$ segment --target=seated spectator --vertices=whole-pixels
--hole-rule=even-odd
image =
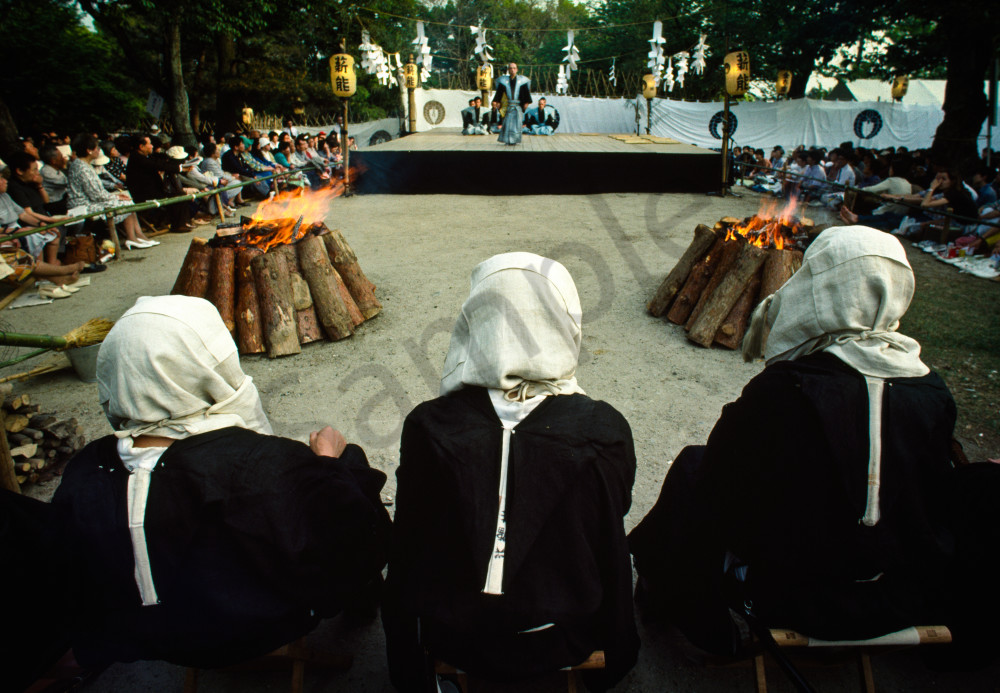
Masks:
[[[58,256],[60,233],[54,229],[22,237],[28,252],[35,260],[33,271],[35,275],[46,278],[61,287],[74,283],[85,266],[82,262],[63,265]],[[63,217],[52,217],[25,209],[12,200],[7,191],[12,174],[9,166],[0,171],[0,242],[7,248],[11,244],[18,245],[18,241],[9,238],[10,234],[32,227],[40,227],[61,221]],[[31,157],[25,152],[21,152],[22,156]]]
[[[91,164],[94,168],[103,186],[108,192],[115,193],[125,190],[125,186],[123,182],[112,175],[107,171],[106,166],[112,161],[107,151],[115,151],[112,143],[101,142],[101,151],[96,159]],[[104,147],[107,143],[111,147]],[[118,152],[115,152],[116,157]]]
[[[40,170],[44,188],[48,198],[48,210],[54,215],[62,215],[67,213],[66,198],[68,183],[65,173],[68,166],[69,160],[60,147],[55,145],[49,145],[41,151],[41,160],[44,164]]]
[[[144,202],[169,197],[163,175],[170,173],[177,174],[180,170],[180,164],[166,157],[153,155],[155,146],[151,135],[138,135],[133,140],[127,168],[127,186],[135,202]],[[186,204],[175,204],[142,212],[143,218],[152,224],[169,223],[170,231],[176,233],[190,232],[194,227],[190,222],[190,210]]]
[[[480,124],[480,109],[476,106],[478,99],[474,98],[469,100],[467,108],[462,109],[461,113],[463,124],[462,135],[480,135],[487,134],[484,127]],[[530,134],[530,130],[526,122],[525,127],[525,132]]]
[[[473,271],[471,292],[459,314],[444,367],[440,398],[419,405],[404,422],[397,478],[396,512],[382,612],[391,681],[399,691],[424,691],[425,652],[477,677],[508,680],[526,679],[583,662],[595,649],[605,651],[607,669],[591,672],[594,691],[614,686],[635,663],[639,646],[630,595],[632,581],[622,521],[630,506],[636,464],[629,424],[611,405],[587,397],[574,378],[581,342],[581,307],[573,280],[562,264],[528,253],[506,253],[483,262]]]
[[[891,161],[888,171],[888,178],[872,186],[864,188],[863,192],[876,195],[883,203],[869,215],[859,215],[842,206],[840,210],[840,218],[852,226],[858,224],[886,231],[890,231],[897,228],[907,216],[911,209],[897,201],[892,201],[898,197],[911,195],[912,185],[907,178],[911,163],[909,158],[898,157]]]
[[[659,618],[678,626],[696,646],[727,656],[747,649],[733,612],[751,615],[761,628],[790,628],[811,637],[833,640],[870,638],[917,625],[942,624],[951,628],[957,648],[981,645],[997,652],[996,618],[991,599],[996,573],[994,513],[1000,465],[974,464],[955,470],[951,450],[957,408],[944,381],[920,360],[920,344],[896,330],[914,292],[914,276],[898,239],[865,227],[835,227],[822,232],[806,251],[803,265],[780,290],[763,301],[754,313],[743,347],[746,359],[766,358],[767,366],[722,413],[704,446],[686,447],[672,463],[657,503],[628,537],[638,573],[637,602],[647,621]],[[759,426],[760,411],[781,411],[781,425]]]
[[[972,186],[976,194],[975,198],[975,203],[978,208],[994,202],[998,200],[997,193],[990,183],[997,177],[997,172],[991,167],[982,162],[976,168],[972,176]]]
[[[278,143],[276,150],[273,155],[277,164],[287,169],[291,168],[291,164],[288,157],[291,155],[292,147],[291,143],[284,141]]]
[[[229,150],[222,155],[221,160],[222,169],[226,172],[233,175],[242,181],[250,181],[263,176],[267,176],[269,172],[253,159],[246,150],[246,141],[241,135],[233,135],[229,140]],[[271,187],[268,181],[257,181],[245,187],[261,198],[267,198]]]
[[[812,149],[805,152],[804,157],[805,165],[800,178],[800,188],[803,199],[814,199],[819,197],[822,191],[826,186],[827,175],[825,169],[820,165],[822,161],[822,153],[818,150]]]
[[[500,111],[501,103],[496,101],[492,101],[490,112],[484,113],[482,123],[487,128],[490,134],[499,134],[502,128],[504,117]]]
[[[68,166],[68,187],[67,202],[70,216],[81,213],[95,213],[134,204],[128,193],[111,194],[104,189],[91,163],[101,154],[97,136],[82,133],[73,140],[73,150],[77,157]],[[144,249],[160,244],[147,238],[142,231],[135,213],[119,214],[114,217],[114,224],[121,224],[126,236],[125,246],[129,249],[135,248]]]
[[[308,179],[310,186],[314,189],[327,185],[330,178],[330,172],[328,163],[309,147],[309,139],[307,135],[300,135],[295,141],[295,151],[292,155],[290,161],[292,168],[302,171]]]
[[[200,165],[201,171],[213,179],[216,186],[227,187],[238,182],[237,178],[223,171],[220,161],[221,156],[219,148],[215,143],[210,142],[203,145],[203,159]],[[224,205],[242,206],[244,203],[240,194],[239,188],[220,192],[220,197]],[[234,206],[227,206],[226,212],[235,213]]]
[[[770,168],[776,171],[784,167],[785,161],[785,154],[784,149],[780,146],[775,146],[772,150],[769,162]]]
[[[843,150],[835,149],[830,152],[831,165],[827,172],[827,178],[836,185],[821,188],[820,202],[833,209],[838,208],[843,202],[845,187],[849,186],[854,187],[856,179],[855,171],[851,165],[847,154]]]
[[[93,441],[69,462],[52,502],[53,512],[61,512],[72,555],[67,557],[67,604],[73,653],[83,667],[100,668],[114,662],[161,660],[185,666],[217,667],[259,657],[310,632],[322,618],[333,617],[358,601],[359,596],[380,581],[390,520],[379,498],[386,474],[370,468],[363,450],[329,427],[310,435],[310,445],[274,435],[252,380],[241,370],[236,345],[215,308],[203,299],[180,296],[142,297],[121,317],[102,344],[97,361],[97,395],[114,432]]]
[[[899,195],[886,195],[887,199],[905,202],[918,202],[924,214],[917,218],[919,222],[908,227],[905,234],[909,237],[918,237],[930,229],[935,219],[941,219],[940,215],[932,215],[932,210],[939,209],[943,211],[949,210],[956,215],[968,218],[977,218],[978,211],[971,197],[962,184],[961,179],[956,172],[946,170],[939,173],[925,192],[921,194]],[[958,222],[954,226],[960,235],[964,222]]]
[[[122,136],[115,138],[114,142],[108,142],[102,143],[102,150],[109,159],[109,163],[104,166],[108,174],[124,184],[126,180],[126,172],[130,143],[130,137],[126,136]],[[124,147],[124,151],[119,147]]]

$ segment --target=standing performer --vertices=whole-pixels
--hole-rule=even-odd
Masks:
[[[504,75],[498,78],[498,88],[493,100],[502,103],[502,98],[506,96],[508,104],[506,114],[500,134],[499,141],[508,145],[519,144],[521,139],[524,111],[532,101],[530,93],[530,80],[517,74],[518,69],[516,63],[511,62],[508,67],[508,75]]]

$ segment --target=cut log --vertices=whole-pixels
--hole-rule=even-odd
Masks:
[[[668,320],[676,324],[684,325],[687,321],[705,288],[710,281],[713,273],[721,258],[723,248],[726,242],[720,236],[715,241],[706,255],[695,264],[674,301],[667,315]]]
[[[37,414],[29,418],[29,426],[33,429],[43,429],[57,422],[57,417],[47,414]]]
[[[251,265],[258,297],[263,339],[266,346],[268,357],[273,358],[300,353],[301,349],[298,338],[287,268],[284,255],[280,253],[263,253],[252,258]]]
[[[4,398],[2,407],[9,412],[15,412],[20,409],[25,405],[30,403],[30,398],[28,394],[24,393],[16,395],[9,395]]]
[[[339,230],[329,230],[321,236],[333,266],[337,271],[345,284],[363,316],[367,319],[374,317],[381,311],[382,306],[374,295],[375,285],[369,281],[360,267],[355,254]]]
[[[741,244],[739,253],[733,266],[710,297],[701,314],[688,332],[688,339],[705,347],[710,347],[720,326],[728,315],[751,280],[766,259],[766,251],[749,244]]]
[[[5,489],[14,493],[20,493],[20,484],[14,469],[14,463],[9,450],[6,435],[0,435],[0,488]],[[0,408],[0,423],[5,424],[5,414]]]
[[[236,254],[236,272],[237,292],[235,310],[236,340],[241,354],[256,354],[265,352],[257,292],[251,265],[252,259],[262,253],[256,248],[242,248]]]
[[[191,241],[188,251],[171,292],[172,295],[183,295],[204,298],[208,289],[211,261],[213,250],[205,239],[194,237]]]
[[[717,237],[716,232],[704,225],[698,225],[695,230],[693,239],[678,262],[663,281],[647,306],[648,313],[659,318],[669,308],[678,292],[684,284],[693,267],[709,250]]]
[[[310,235],[299,242],[296,246],[301,267],[310,290],[318,319],[328,337],[332,340],[342,339],[353,335],[353,321],[340,295],[334,269],[323,242],[319,237]]]
[[[781,288],[801,265],[803,255],[801,251],[791,250],[780,250],[772,249],[767,251],[767,257],[764,263],[760,293],[762,299],[777,291]]]
[[[711,295],[732,267],[738,254],[741,241],[737,240],[724,241],[720,252],[720,256],[709,281],[702,292],[685,325],[685,329],[689,330],[702,311]]]
[[[762,271],[758,271],[751,280],[726,318],[723,322],[715,336],[715,343],[730,349],[739,349],[748,324],[749,317],[753,309],[759,301]]]
[[[10,449],[10,453],[12,457],[21,457],[30,458],[34,456],[38,449],[38,445],[34,443],[22,445]]]
[[[18,433],[28,426],[29,420],[27,416],[16,414],[8,414],[5,419],[5,428],[8,433]]]
[[[216,307],[226,327],[235,340],[236,334],[235,311],[235,249],[230,247],[220,247],[213,250],[211,258],[211,274],[206,298]]]
[[[20,434],[29,437],[31,440],[36,441],[42,440],[44,437],[44,431],[30,426],[31,421],[29,418],[29,426],[27,426],[20,431]]]
[[[323,333],[313,303],[313,299],[308,284],[300,272],[298,256],[295,246],[284,244],[271,252],[281,252],[285,255],[286,265],[288,267],[293,306],[296,312],[296,322],[297,334],[300,344],[306,344],[322,339]]]
[[[357,326],[364,322],[365,318],[351,294],[339,273],[334,268],[334,275],[338,285],[338,290],[351,318],[353,326]]]

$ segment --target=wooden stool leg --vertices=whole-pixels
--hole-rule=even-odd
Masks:
[[[764,654],[755,656],[754,661],[756,689],[757,693],[767,693],[767,688],[765,667]]]
[[[196,693],[198,686],[198,676],[199,670],[195,668],[187,668],[185,675],[184,690],[183,688],[184,693]]]
[[[578,689],[578,681],[577,672],[573,670],[569,670],[567,673],[567,693],[577,693]]]
[[[861,689],[866,693],[874,693],[875,690],[870,658],[868,654],[864,652],[859,652],[858,659],[858,666],[861,685]]]

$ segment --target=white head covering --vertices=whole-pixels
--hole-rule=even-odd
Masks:
[[[240,368],[237,347],[214,306],[206,300],[182,296],[140,297],[114,326],[100,348],[97,365],[99,398],[117,437],[122,438],[144,434],[179,439],[222,428],[236,426],[267,434],[273,433],[253,382]]]
[[[764,356],[768,364],[782,360],[793,360],[818,351],[831,353],[864,375],[877,378],[918,377],[928,374],[929,369],[920,359],[920,344],[896,331],[914,293],[914,276],[903,248],[895,236],[863,226],[829,228],[820,234],[807,250],[801,267],[783,287],[763,301],[754,312],[743,346],[744,359],[749,360]]]
[[[506,399],[522,401],[539,394],[583,394],[576,381],[575,374],[581,342],[582,310],[575,285],[567,269],[556,261],[530,253],[517,252],[497,255],[478,265],[472,272],[470,293],[455,324],[441,382],[441,394],[445,395],[468,385],[504,390]]]

